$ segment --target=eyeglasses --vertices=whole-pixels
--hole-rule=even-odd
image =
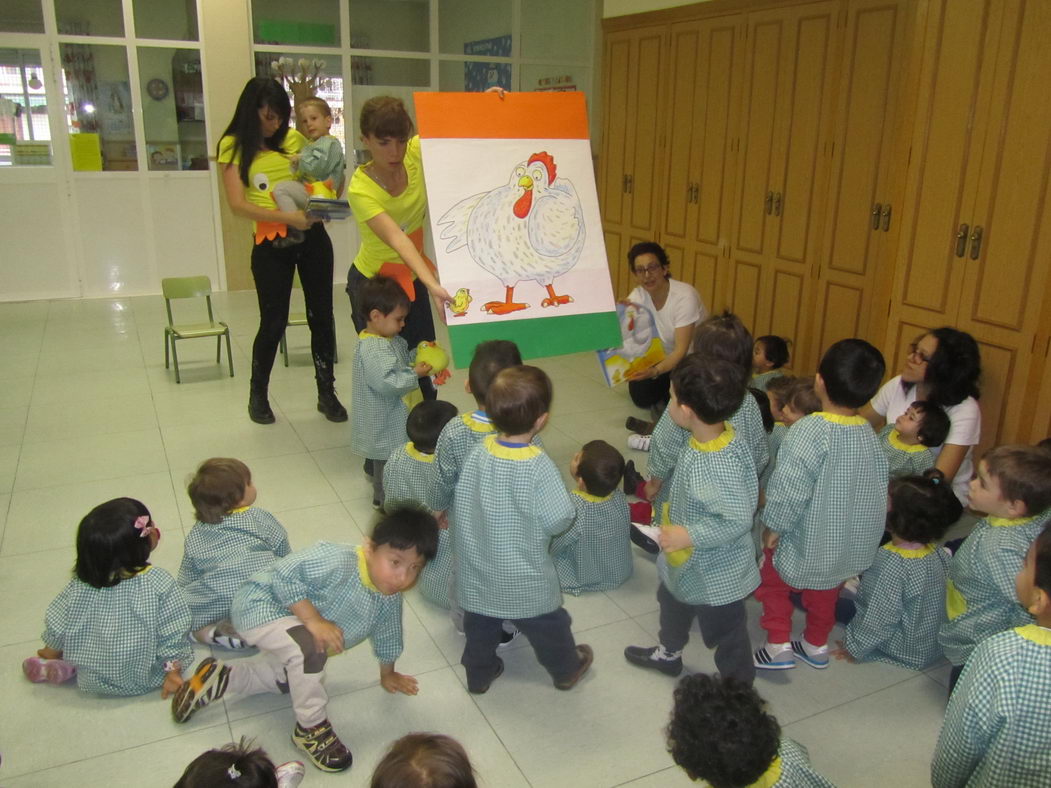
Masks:
[[[659,263],[653,263],[647,266],[635,267],[634,270],[634,274],[641,276],[650,273],[658,272],[664,267]]]
[[[923,364],[927,364],[931,361],[931,357],[926,355],[919,350],[917,343],[911,343],[908,347],[908,353],[909,357],[914,359]]]

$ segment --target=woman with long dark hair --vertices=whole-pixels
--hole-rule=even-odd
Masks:
[[[332,302],[333,254],[331,242],[323,225],[300,211],[278,211],[272,194],[275,183],[293,179],[288,160],[309,142],[306,138],[290,126],[291,103],[283,87],[272,78],[258,77],[249,80],[242,91],[233,117],[217,146],[217,160],[227,200],[233,214],[253,220],[254,242],[250,263],[259,303],[260,323],[252,348],[252,369],[248,409],[251,420],[262,425],[276,421],[268,399],[268,386],[276,352],[287,323],[294,273],[298,271],[304,294],[318,394],[317,409],[332,422],[347,421],[347,412],[335,395],[333,365],[335,342]],[[305,232],[304,242],[280,249],[275,242],[287,237],[289,227]]]

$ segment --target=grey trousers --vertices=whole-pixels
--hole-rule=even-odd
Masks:
[[[715,650],[715,663],[721,676],[736,678],[750,685],[754,680],[755,674],[744,600],[718,606],[692,605],[681,602],[672,595],[662,583],[658,588],[657,597],[660,608],[660,626],[659,639],[662,646],[668,651],[679,652],[686,646],[692,621],[696,616],[705,646]]]

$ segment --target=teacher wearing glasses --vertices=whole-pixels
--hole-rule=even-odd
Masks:
[[[936,467],[952,480],[954,491],[961,503],[967,505],[969,499],[968,484],[973,474],[973,448],[980,442],[981,416],[979,405],[980,356],[977,344],[969,334],[949,327],[942,327],[924,334],[911,344],[900,375],[888,381],[861,412],[876,430],[896,420],[914,401],[924,400],[940,406],[950,418],[950,431],[943,446],[931,449],[936,455]]]

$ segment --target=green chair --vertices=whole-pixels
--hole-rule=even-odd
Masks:
[[[291,327],[308,325],[307,317],[305,312],[290,312],[288,317],[287,326]],[[285,367],[289,367],[289,358],[286,339],[286,332],[283,332],[280,342],[280,348],[283,358]],[[338,352],[335,343],[335,334],[334,317],[333,319],[333,337],[334,344],[333,351],[334,355],[333,359],[333,363],[338,363]],[[297,270],[294,274],[293,287],[300,290],[302,289],[300,278]]]
[[[225,335],[230,375],[234,376],[229,328],[227,324],[214,319],[211,301],[212,290],[209,277],[205,276],[162,278],[162,290],[166,305],[168,324],[164,330],[165,350],[165,367],[169,369],[169,342],[171,357],[174,361],[176,383],[181,383],[176,346],[177,340],[215,336],[217,340],[217,355],[216,364],[221,363],[222,339]],[[173,318],[171,301],[177,299],[202,298],[206,301],[208,322],[198,323],[176,324]]]

